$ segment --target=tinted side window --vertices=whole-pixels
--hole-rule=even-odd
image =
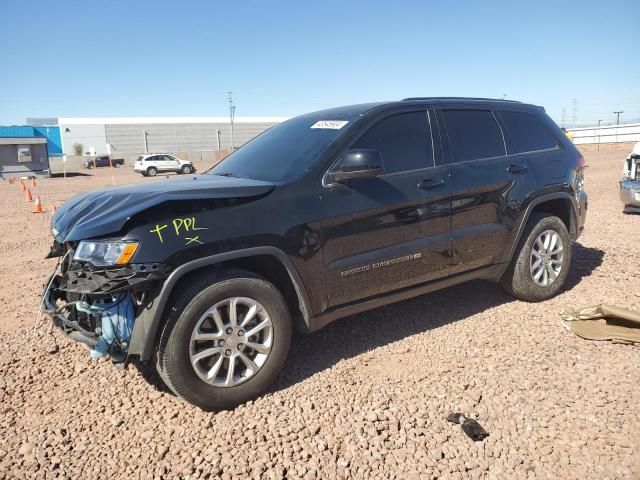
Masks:
[[[444,118],[447,133],[452,150],[453,162],[461,162],[470,160],[502,156],[506,154],[501,130],[492,113],[485,110],[443,110],[442,114]]]
[[[350,147],[354,149],[375,149],[381,154],[384,164],[386,173],[405,171],[435,166],[434,165],[432,142],[426,112],[411,112],[388,117],[375,124],[359,139]]]
[[[507,129],[510,134],[514,144],[514,149],[513,153],[520,153],[553,148],[557,146],[555,139],[547,127],[540,122],[535,116],[529,113],[507,110],[501,110],[499,113],[506,126]]]

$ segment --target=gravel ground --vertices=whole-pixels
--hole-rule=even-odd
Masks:
[[[617,190],[625,150],[613,149],[586,152],[590,199],[587,229],[577,245],[567,291],[556,298],[536,305],[513,300],[494,285],[481,282],[456,287],[336,322],[314,335],[296,338],[285,371],[268,394],[233,410],[207,414],[170,395],[150,369],[115,370],[109,362],[91,361],[85,348],[49,331],[47,323],[36,332],[33,352],[29,349],[35,310],[42,283],[55,265],[44,258],[50,242],[48,229],[50,214],[34,215],[16,187],[0,182],[0,203],[7,212],[0,235],[0,301],[4,306],[0,322],[0,478],[497,478],[640,478],[640,350],[634,346],[582,340],[560,327],[559,310],[608,301],[640,310],[639,248],[640,216],[623,216]],[[109,173],[101,170],[96,178],[43,179],[35,189],[48,208],[78,192],[112,182]],[[491,436],[476,444],[443,417],[457,410],[476,418]],[[116,183],[163,180],[143,179],[127,168],[116,170]],[[51,354],[56,341],[60,351]]]

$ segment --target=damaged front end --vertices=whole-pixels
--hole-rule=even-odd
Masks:
[[[55,271],[45,286],[43,300],[44,310],[52,319],[55,325],[71,338],[89,346],[92,357],[110,357],[114,363],[125,364],[129,353],[129,347],[135,321],[151,303],[167,275],[167,268],[160,263],[104,266],[97,267],[88,262],[78,261],[74,255],[78,247],[78,243],[61,245],[56,241],[48,257],[60,257]]]
[[[640,213],[640,155],[631,154],[625,162],[624,173],[625,177],[620,182],[620,198],[624,206],[624,211],[627,213]]]

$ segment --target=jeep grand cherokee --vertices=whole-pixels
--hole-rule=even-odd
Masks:
[[[259,395],[273,381],[284,364],[294,329],[311,333],[336,319],[474,279],[494,280],[517,298],[534,302],[550,298],[562,289],[571,265],[572,244],[583,229],[588,201],[583,188],[584,158],[540,107],[512,101],[465,98],[411,98],[399,101],[341,107],[300,116],[272,127],[203,174],[148,184],[122,186],[82,194],[65,203],[52,219],[54,241],[49,257],[59,257],[58,268],[46,284],[43,301],[54,322],[73,339],[89,344],[93,356],[110,356],[114,363],[125,364],[136,356],[141,362],[154,362],[163,380],[177,395],[205,409],[228,408]]]

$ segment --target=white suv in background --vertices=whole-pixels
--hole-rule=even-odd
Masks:
[[[162,154],[147,154],[139,156],[134,163],[134,170],[140,173],[144,176],[154,176],[161,172],[173,172],[181,174],[189,174],[195,172],[196,170],[192,162],[179,159],[173,155],[161,153]]]

